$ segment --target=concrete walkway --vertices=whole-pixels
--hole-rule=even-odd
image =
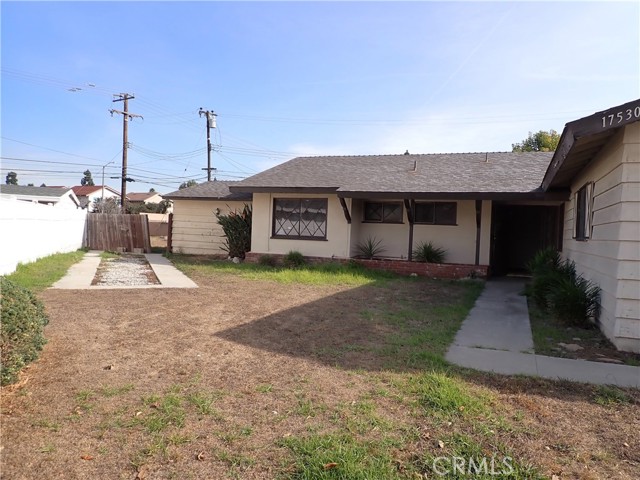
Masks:
[[[446,359],[452,363],[478,370],[510,375],[519,374],[605,385],[640,388],[640,367],[544,356],[534,354],[526,297],[519,294],[523,291],[525,283],[523,279],[507,278],[488,281],[484,290],[458,332],[446,355]]]
[[[176,268],[168,259],[159,254],[145,254],[146,259],[156,275],[160,283],[159,285],[106,286],[92,286],[91,284],[101,260],[100,251],[91,251],[86,253],[82,260],[70,268],[65,276],[50,288],[59,289],[138,289],[161,288],[198,288],[197,284],[190,279]]]

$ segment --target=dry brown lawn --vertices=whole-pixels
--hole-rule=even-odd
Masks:
[[[198,290],[47,290],[41,294],[51,321],[45,332],[49,340],[39,360],[26,369],[18,384],[2,390],[2,479],[150,479],[297,478],[304,458],[291,441],[326,435],[347,435],[360,445],[381,444],[397,478],[435,478],[428,459],[459,451],[467,438],[485,454],[506,453],[523,466],[531,466],[538,476],[578,479],[638,479],[640,474],[640,392],[601,388],[570,383],[495,376],[443,367],[435,358],[412,361],[396,338],[399,330],[425,328],[406,321],[406,308],[431,307],[459,301],[464,289],[448,283],[417,280],[358,286],[314,286],[245,279],[233,274],[193,274]],[[444,387],[462,388],[461,400],[451,409],[424,396],[424,365],[431,365]],[[323,464],[328,478],[350,478],[336,464]],[[480,407],[473,409],[474,399],[482,399]]]

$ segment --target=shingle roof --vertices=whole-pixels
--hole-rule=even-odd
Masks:
[[[341,192],[394,193],[526,193],[538,191],[553,152],[526,152],[522,153],[498,152],[487,153],[423,154],[397,155],[298,157],[242,181],[233,187],[233,191],[276,191],[280,189],[310,189]]]
[[[131,202],[142,202],[149,198],[153,197],[153,196],[157,195],[161,195],[156,192],[144,192],[140,193],[136,192],[131,192],[127,193],[127,199]]]
[[[70,189],[69,188],[49,187],[22,186],[16,185],[10,185],[2,184],[0,187],[0,193],[10,195],[19,195],[43,197],[61,197],[67,193]]]
[[[83,186],[75,186],[71,187],[74,192],[78,197],[83,196],[87,196],[91,194],[102,190],[102,185],[98,185],[90,186],[87,185]],[[105,185],[104,188],[120,196],[120,193],[109,186]]]
[[[223,181],[215,180],[213,181],[205,182],[197,185],[172,192],[163,196],[163,198],[172,199],[212,199],[244,201],[251,201],[252,197],[251,193],[237,192],[232,193],[228,187],[240,183],[236,181]]]

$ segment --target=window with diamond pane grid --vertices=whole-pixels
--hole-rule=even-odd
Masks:
[[[274,203],[273,228],[273,236],[283,238],[318,239],[326,239],[327,208],[327,199],[291,199],[293,198],[279,199],[275,198]]]
[[[403,219],[403,208],[401,203],[397,202],[365,202],[364,207],[364,221],[367,222],[394,223],[402,223]]]

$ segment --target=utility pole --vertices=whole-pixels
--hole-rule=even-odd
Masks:
[[[128,138],[128,122],[136,117],[144,118],[140,115],[129,113],[128,108],[128,100],[136,98],[134,96],[126,93],[119,94],[114,94],[115,99],[112,101],[115,102],[124,101],[124,107],[123,111],[113,109],[109,110],[112,116],[115,113],[123,115],[123,149],[122,164],[121,187],[121,205],[123,213],[126,213],[126,192],[127,172],[127,160]]]
[[[216,128],[216,116],[215,112],[207,110],[206,111],[200,108],[199,112],[199,116],[206,115],[207,125],[207,167],[202,169],[207,171],[207,180],[211,182],[211,171],[217,169],[211,167],[211,156],[212,148],[210,138],[210,128]]]

